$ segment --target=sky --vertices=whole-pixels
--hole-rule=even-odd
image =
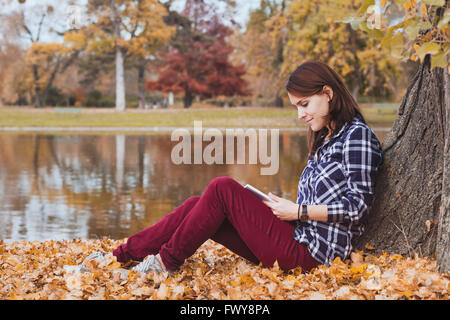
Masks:
[[[61,31],[66,27],[68,19],[68,9],[70,4],[73,3],[82,6],[86,4],[88,0],[74,0],[70,1],[64,0],[28,0],[23,4],[19,3],[19,0],[0,0],[0,4],[8,4],[2,7],[2,13],[7,14],[7,13],[18,9],[24,6],[31,7],[40,4],[50,4],[55,10],[53,17],[64,17],[63,19],[58,18]],[[243,27],[247,21],[249,11],[258,7],[260,3],[260,0],[235,0],[237,3],[237,13],[235,20]],[[51,32],[45,31],[41,38],[43,42],[51,42],[55,41],[55,37]],[[183,8],[185,0],[175,0],[172,7],[176,10],[180,10]],[[40,16],[37,12],[35,16],[31,13],[27,19],[35,19]],[[83,20],[83,15],[81,15],[81,20]],[[37,22],[33,25],[38,26]],[[54,26],[54,21],[51,22]]]

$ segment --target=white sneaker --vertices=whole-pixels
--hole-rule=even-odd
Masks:
[[[82,272],[80,273],[91,271],[86,267],[86,263],[91,260],[95,260],[99,262],[101,262],[105,260],[105,253],[101,252],[95,252],[86,257],[82,263],[78,265],[64,265],[64,269],[68,272],[72,272],[77,273]]]
[[[131,269],[142,274],[146,273],[150,271],[155,271],[159,273],[162,272],[169,272],[169,274],[173,274],[169,271],[165,271],[162,267],[159,261],[156,257],[155,255],[149,255],[148,257],[137,265]]]
[[[101,262],[105,260],[105,253],[101,252],[94,252],[85,258],[85,259],[80,266],[80,271],[82,272],[86,272],[90,270],[86,267],[86,263],[91,260],[95,260],[99,262]]]

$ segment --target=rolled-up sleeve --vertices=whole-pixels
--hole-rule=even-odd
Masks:
[[[375,135],[369,128],[362,126],[357,126],[348,135],[343,145],[342,161],[344,166],[347,178],[347,183],[344,187],[344,191],[340,199],[327,204],[328,214],[328,222],[343,223],[360,223],[362,218],[368,213],[372,204],[375,185],[376,174],[382,162],[382,150],[379,142]]]

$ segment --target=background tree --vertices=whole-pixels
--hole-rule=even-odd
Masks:
[[[20,45],[12,39],[10,32],[8,37],[3,37],[0,41],[0,104],[15,104],[18,102],[26,100],[27,91],[20,92],[18,89],[20,86],[24,69],[24,54]]]
[[[139,101],[138,108],[142,110],[145,106],[145,72],[148,66],[155,58],[156,53],[167,44],[174,32],[175,27],[170,27],[162,20],[167,14],[167,9],[156,0],[148,1],[144,1],[130,1],[124,11],[127,21],[123,26],[131,38],[127,42],[127,52],[130,59],[138,71],[138,91]],[[156,15],[159,19],[154,19]]]
[[[35,103],[36,107],[41,107],[46,105],[47,100],[50,89],[53,88],[56,76],[60,73],[63,73],[75,60],[80,51],[69,48],[60,43],[33,43],[26,53],[25,58],[25,72],[23,85],[35,91]]]
[[[134,57],[139,60],[137,64],[140,68],[144,68],[148,57],[164,43],[170,38],[172,29],[165,25],[163,21],[163,16],[167,14],[165,7],[155,0],[137,0],[133,1],[117,0],[102,1],[98,0],[89,0],[87,12],[93,17],[94,22],[84,28],[83,33],[86,34],[89,42],[88,49],[98,53],[114,52],[115,56],[116,76],[116,109],[120,111],[126,109],[125,92],[125,61],[127,54]]]
[[[157,81],[147,81],[147,90],[157,90],[165,92],[184,92],[184,107],[189,109],[195,95],[204,98],[222,95],[227,96],[248,94],[246,87],[247,83],[242,77],[245,72],[244,64],[233,66],[229,59],[229,55],[233,49],[226,41],[232,30],[224,25],[214,6],[198,0],[187,0],[182,14],[172,11],[166,20],[168,24],[177,26],[177,31],[171,42],[171,47],[160,62],[160,66],[157,70],[159,77]]]
[[[260,0],[260,6],[249,13],[249,19],[245,27],[245,31],[236,30],[231,39],[233,47],[236,49],[232,54],[232,59],[240,63],[245,63],[247,71],[244,77],[248,82],[253,97],[252,102],[253,105],[261,104],[268,105],[283,106],[283,102],[281,98],[284,86],[284,80],[280,75],[280,70],[283,59],[283,50],[285,42],[285,35],[279,31],[273,41],[267,39],[272,39],[271,34],[271,29],[268,25],[268,21],[273,17],[277,15],[283,16],[285,1],[280,2],[271,0]]]
[[[381,1],[380,6],[380,19],[375,33],[383,46],[396,56],[420,61],[419,69],[411,81],[398,110],[398,116],[392,128],[383,141],[384,165],[379,174],[375,194],[373,210],[367,221],[366,233],[359,239],[358,247],[363,248],[365,243],[370,242],[377,250],[405,254],[417,254],[427,256],[436,256],[441,272],[448,271],[450,267],[449,246],[450,224],[450,137],[449,73],[448,56],[450,47],[449,40],[449,0],[399,1]],[[364,30],[374,31],[367,26],[374,25],[373,15],[366,14],[375,1],[363,1],[359,15],[352,20]]]
[[[34,94],[34,105],[37,107],[45,106],[48,94],[54,83],[55,78],[57,74],[67,69],[74,61],[79,53],[79,48],[69,45],[64,45],[58,42],[42,42],[42,35],[44,28],[49,29],[56,29],[58,25],[52,24],[48,25],[48,20],[52,20],[52,15],[55,14],[53,6],[47,5],[36,5],[31,7],[19,6],[19,8],[6,17],[7,24],[10,26],[10,30],[20,37],[27,40],[25,42],[28,47],[24,56],[24,78],[20,85],[22,90],[31,90]],[[57,36],[56,32],[52,33]]]
[[[294,0],[287,5],[284,16],[273,16],[267,24],[274,26],[272,34],[274,38],[281,32],[285,32],[287,38],[284,50],[284,56],[280,74],[284,79],[298,66],[299,62],[307,60],[319,60],[328,64],[341,75],[357,100],[360,95],[368,95],[380,98],[392,98],[397,88],[397,79],[405,72],[399,57],[393,57],[374,40],[364,33],[357,32],[351,24],[343,22],[345,18],[357,12],[361,2],[350,0],[337,1],[331,0],[306,0],[298,1]]]

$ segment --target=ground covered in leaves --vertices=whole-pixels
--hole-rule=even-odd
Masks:
[[[53,241],[35,242],[19,241],[11,243],[5,243],[0,240],[0,299],[181,299],[438,299],[449,300],[450,282],[450,274],[438,274],[435,261],[416,257],[410,258],[384,253],[378,256],[358,251],[353,253],[350,259],[343,261],[336,259],[330,267],[320,266],[309,273],[305,273],[299,268],[284,272],[278,268],[277,262],[272,268],[265,268],[251,264],[220,245],[210,240],[200,247],[194,255],[185,262],[181,269],[169,277],[167,273],[159,274],[150,273],[142,275],[130,270],[125,277],[120,271],[125,270],[110,253],[104,262],[91,261],[87,266],[92,272],[79,273],[67,271],[63,265],[79,265],[87,255],[95,251],[110,252],[125,240],[118,241],[109,239],[89,240],[76,239],[68,241]]]

